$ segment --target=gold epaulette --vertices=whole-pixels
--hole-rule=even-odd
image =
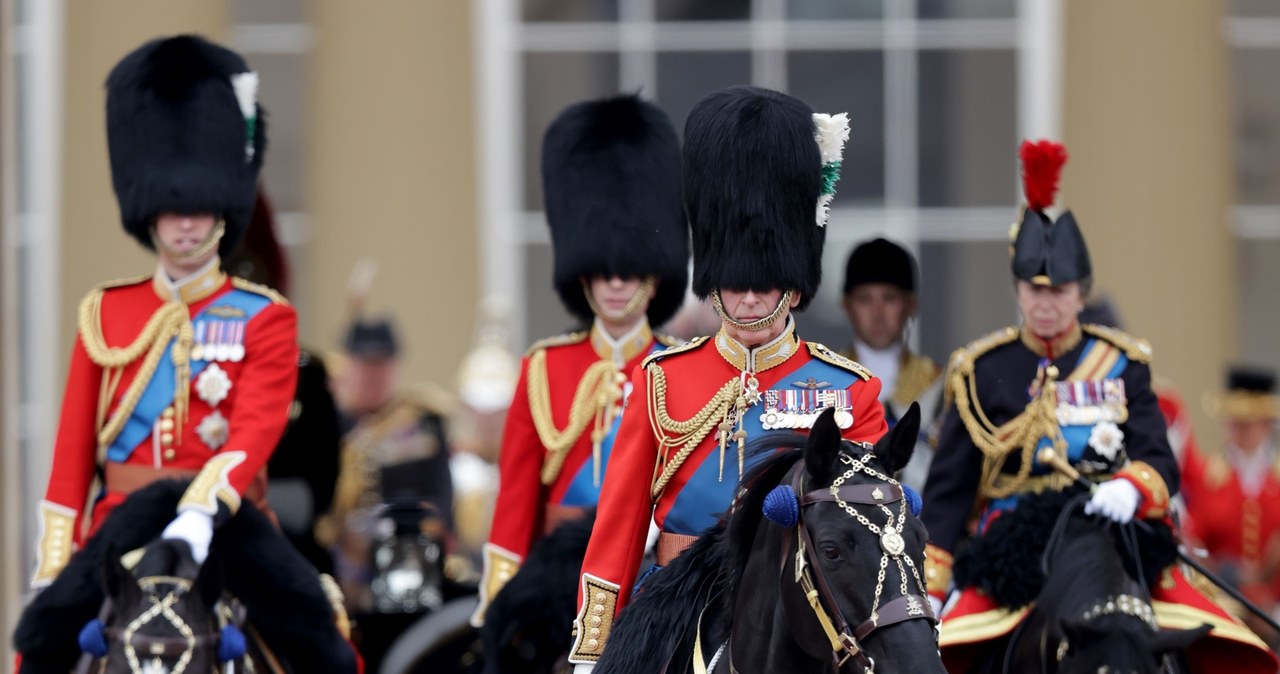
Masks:
[[[90,294],[115,288],[124,287],[138,284],[148,282],[153,278],[151,274],[118,279],[99,284],[88,294]]]
[[[529,348],[524,355],[527,357],[538,351],[553,347],[580,343],[588,338],[589,332],[584,330],[582,331],[575,331],[538,340],[533,344]]]
[[[653,336],[656,341],[668,349],[684,345],[686,343],[685,340],[672,336],[660,333],[653,333]]]
[[[816,342],[806,342],[811,356],[841,369],[847,370],[865,381],[871,379],[874,375],[867,368],[852,360],[833,351],[824,345]]]
[[[232,276],[231,279],[235,288],[267,297],[274,303],[288,305],[289,301],[285,297],[275,290],[265,285],[256,283],[237,277]]]
[[[975,340],[953,352],[948,363],[949,377],[955,377],[961,370],[971,370],[974,362],[984,354],[998,347],[1018,339],[1019,329],[1011,326],[995,331]]]
[[[1143,363],[1149,363],[1153,354],[1152,346],[1147,340],[1134,337],[1120,330],[1107,326],[1092,324],[1084,324],[1081,329],[1086,333],[1105,340],[1122,349],[1131,360]]]
[[[707,336],[700,336],[686,343],[668,348],[662,351],[655,352],[644,359],[641,364],[641,369],[647,368],[650,364],[667,357],[674,355],[691,351],[696,349],[711,339]]]

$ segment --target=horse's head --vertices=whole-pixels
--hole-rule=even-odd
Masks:
[[[1097,672],[1110,672],[1116,674],[1158,674],[1162,669],[1164,658],[1182,652],[1210,631],[1211,626],[1206,624],[1197,628],[1180,630],[1163,630],[1156,628],[1148,605],[1137,597],[1109,598],[1093,609],[1093,613],[1060,625],[1063,637],[1059,643],[1056,655],[1059,659],[1057,670],[1058,674],[1093,674]]]
[[[839,663],[839,671],[866,671],[873,660],[891,664],[894,671],[943,672],[937,652],[935,627],[923,581],[923,558],[927,535],[918,515],[920,504],[917,496],[892,477],[910,460],[919,431],[919,409],[914,404],[900,422],[873,447],[844,441],[830,408],[817,417],[802,451],[803,460],[765,500],[765,515],[788,530],[789,548],[781,563],[781,601],[788,629],[799,648],[817,662]],[[777,546],[776,537],[760,536],[757,544]]]
[[[220,670],[219,646],[243,653],[243,644],[220,644],[232,638],[221,630],[215,611],[223,587],[217,560],[202,567],[194,562],[189,546],[182,541],[158,540],[145,547],[131,572],[111,550],[106,556],[103,584],[108,602],[99,620],[87,626],[81,635],[81,643],[87,652],[105,652],[107,657],[106,674],[209,674]]]

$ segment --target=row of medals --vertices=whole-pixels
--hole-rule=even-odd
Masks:
[[[191,355],[192,360],[223,362],[239,362],[246,356],[243,341],[245,329],[245,321],[198,321],[195,327],[195,338],[196,342],[192,348]],[[212,334],[214,338],[210,341],[205,338]]]

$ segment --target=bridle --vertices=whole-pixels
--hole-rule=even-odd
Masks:
[[[928,620],[936,629],[937,621],[926,598],[925,586],[915,563],[905,552],[905,542],[901,535],[906,522],[909,507],[899,482],[867,465],[874,456],[869,445],[862,445],[869,451],[856,458],[841,452],[840,460],[849,467],[830,487],[806,493],[802,491],[804,470],[799,468],[794,472],[791,487],[798,496],[798,519],[783,540],[782,573],[786,572],[787,560],[791,547],[792,532],[798,532],[794,563],[794,582],[801,587],[830,644],[833,671],[837,671],[851,660],[868,674],[874,672],[875,662],[866,652],[863,644],[877,629],[911,620]],[[810,557],[814,545],[804,519],[804,508],[820,502],[834,502],[880,539],[882,550],[871,614],[853,629],[842,613],[819,564],[813,562]],[[891,559],[897,566],[901,580],[898,597],[882,605],[888,566]],[[877,525],[849,504],[875,505],[887,517],[883,525]],[[860,473],[873,477],[881,483],[845,485],[845,481]],[[913,580],[917,593],[912,593],[907,576]],[[899,503],[896,515],[889,505]]]
[[[146,670],[143,661],[177,657],[177,661],[170,670],[170,674],[184,674],[197,652],[210,649],[218,650],[223,634],[215,627],[204,634],[196,634],[189,624],[173,608],[191,588],[192,581],[174,576],[147,576],[136,581],[151,606],[128,623],[125,627],[105,626],[115,610],[111,598],[105,600],[98,616],[105,642],[121,642],[131,674],[143,674]],[[216,609],[219,623],[233,625],[238,629],[242,628],[247,614],[241,605],[233,608],[220,602]],[[177,630],[180,636],[162,637],[138,634],[138,630],[151,623],[164,621]],[[77,664],[76,674],[88,674],[96,656],[86,652]],[[229,661],[219,671],[231,672]],[[162,593],[156,590],[160,586],[166,586],[168,590]]]

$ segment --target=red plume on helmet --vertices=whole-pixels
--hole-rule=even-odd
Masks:
[[[1054,203],[1058,188],[1061,171],[1068,158],[1067,151],[1062,144],[1047,140],[1035,141],[1024,140],[1019,149],[1019,155],[1022,165],[1023,185],[1028,207],[1035,211],[1043,211]]]

